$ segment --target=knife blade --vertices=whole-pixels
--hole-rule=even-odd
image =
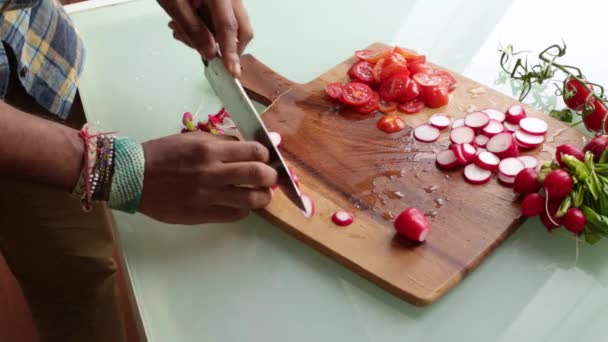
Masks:
[[[243,88],[238,79],[234,78],[231,73],[226,70],[221,58],[217,57],[210,60],[204,60],[205,70],[205,75],[215,93],[231,116],[243,138],[249,141],[257,141],[267,148],[270,156],[269,165],[277,171],[278,175],[278,185],[287,197],[300,209],[306,211],[300,192],[293,179],[287,167],[281,154],[277,148],[272,142],[265,126]]]

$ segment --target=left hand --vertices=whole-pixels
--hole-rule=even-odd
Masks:
[[[229,71],[236,77],[240,77],[240,68],[239,57],[253,37],[252,27],[242,0],[158,0],[160,4],[173,20],[168,25],[173,31],[174,38],[195,49],[208,60],[216,56],[216,41],[219,46],[224,64]],[[205,22],[203,17],[208,18]]]

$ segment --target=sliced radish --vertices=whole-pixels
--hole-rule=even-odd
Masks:
[[[490,180],[492,173],[491,171],[481,168],[475,164],[470,164],[465,167],[464,172],[464,176],[467,181],[472,184],[482,184],[486,183]]]
[[[506,130],[510,132],[515,132],[519,130],[519,125],[517,124],[513,124],[505,121],[503,124]]]
[[[463,127],[458,127],[451,130],[450,133],[450,141],[455,144],[458,144],[471,143],[474,141],[475,137],[475,133],[473,129],[469,127],[465,126],[461,126]]]
[[[538,118],[528,117],[522,119],[519,123],[519,127],[525,132],[532,135],[543,135],[547,132],[548,128],[548,124],[543,120]]]
[[[505,127],[504,126],[501,122],[491,119],[488,124],[488,125],[484,127],[481,131],[482,133],[488,137],[492,137],[496,135],[505,131]]]
[[[305,194],[302,194],[301,197],[303,203],[306,210],[302,211],[303,215],[307,218],[311,218],[314,214],[315,210],[314,202],[311,197]]]
[[[347,226],[353,223],[354,219],[353,214],[349,212],[343,210],[339,210],[332,215],[332,220],[336,225],[341,226]]]
[[[440,135],[440,133],[439,129],[431,125],[427,124],[423,124],[415,128],[414,133],[414,137],[418,140],[424,142],[432,142],[438,139]]]
[[[498,174],[498,179],[500,183],[504,185],[509,187],[513,186],[515,179],[515,177],[503,175],[500,171]]]
[[[524,145],[533,146],[537,146],[543,143],[544,141],[544,136],[542,135],[534,135],[526,133],[522,130],[521,130],[514,133],[514,137],[516,140]]]
[[[436,157],[436,162],[439,168],[448,170],[454,168],[458,166],[458,161],[454,153],[451,149],[449,149],[438,153]]]
[[[477,150],[477,155],[478,155],[483,152],[489,152],[484,148],[478,147]]]
[[[487,152],[482,152],[477,155],[475,160],[475,164],[481,168],[482,168],[486,170],[493,171],[497,170],[500,162],[500,160],[495,154],[485,151]]]
[[[501,160],[498,167],[500,172],[501,173],[506,176],[513,177],[517,176],[518,173],[524,170],[525,166],[523,162],[517,158],[512,157]]]
[[[474,129],[480,129],[488,125],[490,121],[489,117],[486,113],[482,112],[474,112],[465,116],[465,125]]]
[[[462,118],[461,118],[453,121],[452,125],[452,129],[460,127],[465,126],[465,120]]]
[[[485,113],[491,118],[489,119],[495,120],[502,123],[503,122],[504,122],[506,118],[506,114],[505,113],[495,109],[485,109],[481,111]]]
[[[279,147],[281,143],[282,139],[281,135],[279,133],[275,132],[269,132],[268,135],[270,139],[274,146]]]
[[[453,152],[459,164],[463,166],[470,164],[475,158],[476,154],[476,148],[470,144],[467,143],[463,144],[454,144],[450,147]]]
[[[476,146],[481,147],[485,147],[490,138],[488,136],[480,134],[482,135],[476,135],[474,142]]]
[[[433,114],[429,119],[429,124],[439,129],[443,129],[447,128],[450,124],[451,123],[451,119],[447,115],[441,114]]]
[[[520,120],[521,120],[526,117],[526,113],[522,106],[518,105],[512,105],[506,112],[506,121],[513,124],[518,124]]]
[[[496,154],[499,158],[503,158],[508,156],[512,156],[516,147],[513,137],[511,133],[500,133],[490,139],[486,145],[486,149],[490,152]]]
[[[523,162],[525,168],[528,169],[535,169],[538,165],[538,161],[535,157],[531,156],[521,156],[517,158]]]
[[[528,150],[533,149],[537,147],[537,145],[530,145],[523,143],[517,139],[515,139],[516,145],[520,148],[525,149],[523,150]]]

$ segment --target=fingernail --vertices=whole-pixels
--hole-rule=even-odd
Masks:
[[[230,70],[234,77],[238,78],[239,76],[240,78],[241,68],[240,63],[236,62],[238,63],[235,63],[231,64],[231,70]]]

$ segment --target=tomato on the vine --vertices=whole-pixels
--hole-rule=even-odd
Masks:
[[[564,81],[563,98],[566,105],[571,109],[576,110],[580,110],[587,100],[591,92],[585,88],[578,79],[569,78]],[[591,84],[586,85],[592,89],[593,89]]]
[[[397,132],[403,129],[405,125],[404,121],[397,116],[391,115],[385,115],[377,122],[377,127],[381,130],[387,133],[392,133]]]
[[[598,133],[596,132],[608,131],[608,118],[606,118],[608,113],[605,107],[597,100],[593,100],[588,106],[583,113],[583,122],[585,126],[589,131]],[[604,125],[603,130],[602,127],[603,123]],[[606,120],[606,123],[603,121]]]
[[[422,97],[427,106],[431,108],[438,108],[447,105],[449,101],[449,95],[448,90],[444,85],[435,86],[423,87],[422,92]]]

